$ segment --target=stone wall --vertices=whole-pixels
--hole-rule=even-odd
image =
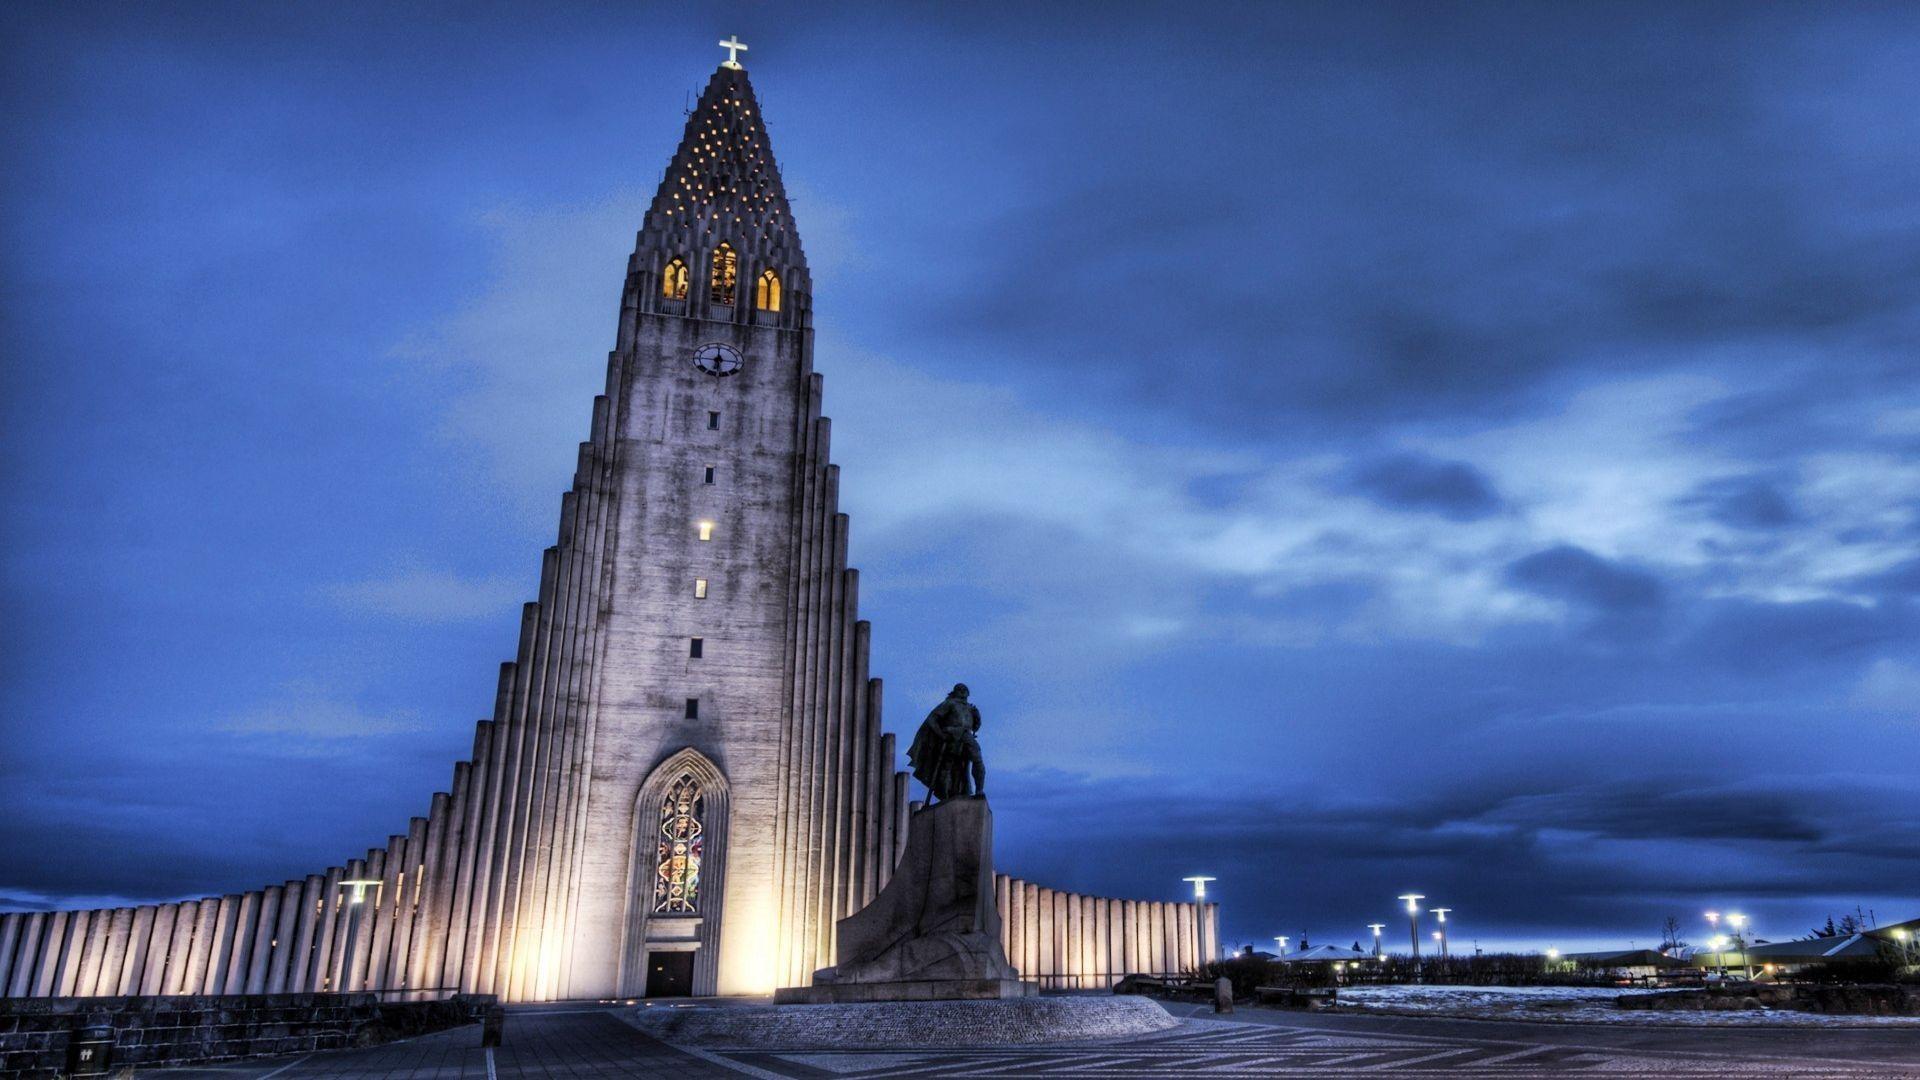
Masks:
[[[1024,980],[1038,983],[1043,989],[1108,989],[1128,974],[1177,974],[1195,971],[1202,959],[1218,956],[1218,905],[1096,897],[1052,889],[1003,875],[996,875],[996,897],[1001,915],[1001,936],[1008,958]]]
[[[252,996],[181,996],[0,999],[0,1078],[50,1077],[67,1071],[69,1046],[85,1028],[112,1032],[111,1068],[150,1067],[302,1053],[368,1045],[478,1021],[491,997],[463,997],[431,1002],[382,1003],[371,993],[349,994],[287,994]]]

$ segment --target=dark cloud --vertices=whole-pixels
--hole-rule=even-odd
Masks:
[[[1346,480],[1353,488],[1386,505],[1402,509],[1432,512],[1451,520],[1462,521],[1480,519],[1496,513],[1502,508],[1502,501],[1489,478],[1468,463],[1442,460],[1416,454],[1396,454],[1365,462],[1350,472]]]
[[[1702,483],[1681,500],[1681,505],[1700,509],[1715,521],[1733,528],[1761,531],[1773,531],[1798,523],[1802,518],[1776,478],[1764,476],[1740,476],[1714,479]]]
[[[1667,594],[1661,580],[1651,573],[1610,561],[1575,545],[1560,545],[1517,559],[1507,567],[1507,580],[1540,595],[1566,601],[1604,613],[1643,612],[1660,607]]]
[[[1855,851],[1843,841],[1859,829],[1861,812],[1920,815],[1920,800],[1836,782],[1776,791],[1739,783],[1702,782],[1685,762],[1658,764],[1626,747],[1608,759],[1570,762],[1558,772],[1486,782],[1463,779],[1445,795],[1337,805],[1254,790],[1220,790],[1201,781],[1161,789],[1155,814],[1115,816],[1101,810],[1130,802],[1130,785],[1057,773],[1017,777],[995,808],[1003,829],[1037,817],[1076,836],[1074,846],[1015,841],[998,852],[1004,870],[1038,880],[1177,880],[1186,873],[1217,872],[1228,934],[1241,941],[1305,929],[1314,936],[1343,941],[1392,910],[1393,896],[1412,887],[1471,916],[1468,934],[1489,936],[1558,925],[1607,926],[1620,936],[1653,935],[1665,913],[1681,914],[1687,923],[1728,897],[1782,898],[1814,888],[1826,895],[1880,897],[1920,872],[1920,832],[1909,822],[1885,831],[1884,817],[1870,817],[1887,846],[1877,851]],[[1799,909],[1783,904],[1777,910],[1798,931]],[[1590,777],[1574,787],[1560,786],[1568,772]],[[1602,844],[1616,849],[1611,859],[1592,856]]]

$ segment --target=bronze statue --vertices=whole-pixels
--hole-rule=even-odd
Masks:
[[[955,686],[946,699],[933,709],[920,727],[907,754],[914,776],[929,789],[929,801],[944,801],[973,794],[984,795],[984,763],[976,736],[981,723],[979,710],[968,701],[969,688],[963,683]]]

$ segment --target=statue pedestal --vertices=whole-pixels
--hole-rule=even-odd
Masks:
[[[904,856],[888,884],[867,908],[837,922],[838,965],[815,972],[813,986],[777,989],[776,1003],[819,1003],[1016,998],[1038,994],[1037,987],[1019,981],[1018,973],[1007,961],[1000,940],[1000,922],[994,896],[991,812],[983,795],[937,803],[912,815]]]

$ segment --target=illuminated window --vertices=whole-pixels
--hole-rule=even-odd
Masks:
[[[689,658],[702,658],[703,654],[703,638],[697,637],[690,638],[690,645]]]
[[[710,430],[717,430],[719,427],[720,413],[716,411],[709,411],[707,427]]]
[[[710,299],[713,303],[730,306],[736,304],[737,266],[737,255],[729,245],[722,243],[714,252],[712,265]]]
[[[704,472],[704,484],[715,484],[715,467],[711,466],[706,466]]]
[[[669,262],[662,275],[662,293],[665,298],[673,300],[685,300],[688,294],[689,282],[688,268],[681,259],[675,258]]]
[[[685,700],[685,706],[684,717],[689,720],[698,719],[699,711],[699,700],[696,698],[689,698]]]
[[[781,301],[781,283],[776,273],[770,269],[760,275],[756,284],[755,304],[757,309],[773,312],[779,312]]]
[[[708,583],[707,579],[696,579],[694,589],[695,598],[702,599],[707,598],[708,588]]]
[[[696,914],[699,909],[699,877],[704,846],[703,823],[704,799],[697,783],[690,774],[684,775],[670,787],[662,803],[657,838],[658,849],[653,908],[655,914]]]
[[[702,521],[698,523],[698,538],[702,541],[710,541],[713,535],[714,523],[710,521]]]

